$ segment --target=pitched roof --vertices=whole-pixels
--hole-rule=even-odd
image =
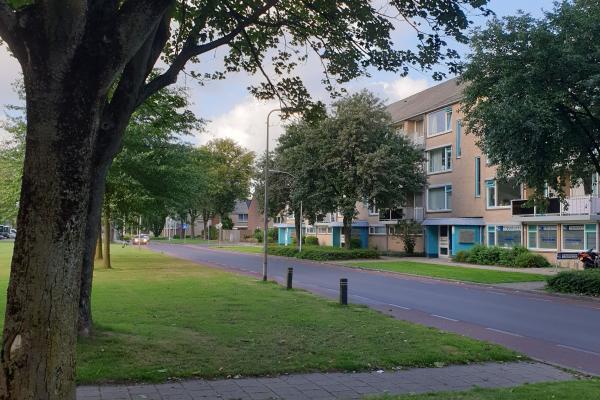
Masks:
[[[458,78],[454,78],[420,92],[401,100],[388,105],[388,111],[391,113],[393,122],[399,122],[443,107],[457,102],[462,99],[462,91],[465,85],[464,83],[458,84]]]
[[[235,208],[234,209],[233,214],[247,214],[248,212],[249,201],[247,200],[237,200],[235,204]]]

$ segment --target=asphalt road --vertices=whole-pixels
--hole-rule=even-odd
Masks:
[[[525,354],[533,358],[596,375],[600,375],[600,302],[589,300],[571,299],[492,286],[456,283],[432,279],[354,269],[346,267],[287,258],[269,256],[269,279],[284,282],[288,267],[294,267],[294,285],[325,296],[337,298],[340,278],[347,278],[349,282],[349,297],[351,302],[365,304],[395,317],[501,344]],[[202,264],[246,274],[262,276],[262,256],[222,251],[203,246],[159,244],[155,242],[149,247],[154,250]]]

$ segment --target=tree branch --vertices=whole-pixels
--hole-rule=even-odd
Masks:
[[[176,56],[171,65],[165,72],[148,83],[141,92],[137,102],[138,105],[142,104],[148,97],[165,87],[176,82],[178,73],[184,68],[186,63],[192,58],[215,49],[231,42],[247,27],[257,22],[260,17],[277,4],[279,0],[268,0],[262,7],[258,7],[245,21],[235,26],[230,32],[219,38],[213,41],[201,44],[196,44],[198,34],[199,30],[196,31],[196,35],[190,35],[180,53]]]
[[[24,60],[23,56],[24,54],[22,41],[18,39],[18,35],[16,33],[18,26],[17,16],[15,11],[8,5],[7,0],[0,0],[0,37],[6,42],[13,53],[20,61]]]
[[[136,53],[141,46],[147,41],[148,37],[154,30],[170,7],[174,4],[174,0],[127,0],[120,8],[116,18],[115,31],[116,38],[120,46],[120,50],[116,56],[117,62],[121,60],[128,61],[132,55]]]

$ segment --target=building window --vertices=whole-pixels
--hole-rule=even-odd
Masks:
[[[487,208],[504,207],[510,207],[512,200],[520,198],[520,185],[513,180],[505,181],[488,180],[486,183],[486,204]]]
[[[305,226],[305,233],[308,234],[315,234],[316,232],[316,228],[313,226]]]
[[[488,245],[493,246],[508,247],[510,248],[521,244],[521,225],[491,225],[487,227],[488,237]]]
[[[248,222],[248,214],[238,214],[238,222]]]
[[[452,112],[451,108],[447,108],[428,114],[427,121],[427,137],[445,133],[451,130],[451,124]]]
[[[557,225],[528,225],[528,248],[532,249],[555,250],[557,249]]]
[[[475,157],[475,197],[479,198],[480,196],[481,198],[481,158],[479,157]]]
[[[369,226],[369,234],[372,235],[385,235],[386,233],[386,227],[384,226]]]
[[[452,185],[446,185],[441,187],[429,188],[428,191],[428,211],[447,211],[451,210],[452,206]]]
[[[428,160],[428,173],[432,173],[443,172],[452,170],[452,146],[447,146],[431,150],[427,152]]]
[[[456,133],[455,131],[456,137],[456,158],[458,159],[461,157],[462,153],[461,147],[462,133],[462,122],[461,120],[457,120],[456,125]]]
[[[566,250],[575,250],[579,251],[584,250],[591,249],[596,247],[596,225],[592,224],[588,224],[584,225],[562,225],[562,247]]]
[[[368,212],[370,216],[379,215],[379,211],[375,204],[373,204],[368,206]]]
[[[326,226],[321,226],[317,227],[317,233],[320,234],[327,234],[331,233],[331,228]]]

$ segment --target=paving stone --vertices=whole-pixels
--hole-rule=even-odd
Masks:
[[[268,400],[273,399],[296,400],[354,400],[368,395],[389,393],[394,394],[419,393],[435,391],[447,391],[466,390],[474,386],[483,387],[507,387],[536,382],[555,381],[574,379],[572,375],[550,365],[532,362],[519,362],[515,363],[488,363],[438,368],[428,368],[393,371],[382,373],[321,373],[286,375],[270,378],[247,378],[232,380],[192,380],[154,385],[81,386],[77,388],[77,400]]]

